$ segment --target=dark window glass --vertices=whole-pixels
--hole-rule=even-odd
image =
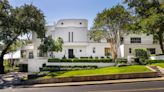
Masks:
[[[29,59],[33,59],[34,58],[33,53],[34,52],[29,52]]]
[[[154,48],[149,48],[147,49],[150,54],[156,54],[156,49]]]
[[[97,52],[96,51],[96,48],[94,46],[93,48],[93,53]]]
[[[130,42],[131,40],[131,43],[141,43],[141,38],[139,37],[134,37],[136,38],[131,38]]]
[[[129,49],[129,53],[132,53],[132,51],[130,47]]]

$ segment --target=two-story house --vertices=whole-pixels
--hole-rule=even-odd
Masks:
[[[122,41],[119,49],[120,49],[119,55],[121,56],[119,57],[123,57],[125,58],[130,55],[133,55],[134,57],[134,52],[135,54],[134,50],[140,48],[138,49],[142,48],[140,49],[145,49],[151,54],[160,54],[161,52],[159,44],[155,43],[153,37],[153,35],[145,34],[126,34],[122,37]]]

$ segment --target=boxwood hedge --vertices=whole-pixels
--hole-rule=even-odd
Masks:
[[[48,62],[105,62],[103,63],[113,62],[113,60],[109,58],[93,59],[88,59],[90,58],[86,59],[87,58],[79,59],[63,59],[55,58],[51,58],[53,59],[48,59]]]

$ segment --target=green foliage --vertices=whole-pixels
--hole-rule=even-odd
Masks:
[[[1,47],[3,47],[1,51],[2,51],[0,55],[0,74],[4,73],[3,58],[6,53],[10,50],[11,50],[11,46],[19,40],[19,37],[23,35],[27,34],[31,32],[37,33],[38,37],[40,38],[45,36],[45,23],[44,14],[36,7],[32,5],[28,5],[26,4],[22,6],[18,7],[13,7],[9,4],[8,0],[0,0],[0,41],[2,44],[0,45],[4,45]]]
[[[149,64],[160,63],[164,63],[164,60],[146,60],[146,63]]]
[[[64,73],[57,76],[54,77],[65,77],[80,76],[87,76],[100,75],[115,74],[130,73],[145,72],[149,72],[150,70],[144,66],[135,65],[133,66],[118,67],[109,67],[96,69],[86,70],[77,70],[64,72]]]
[[[94,62],[92,63],[96,62],[100,62],[104,63],[113,62],[113,60],[109,58],[105,59],[106,58],[96,59],[85,59],[87,58],[79,59],[64,59],[52,58],[53,59],[48,59],[48,62],[76,62],[74,63],[79,62],[85,62],[83,63],[88,62]]]
[[[100,38],[105,38],[109,43],[110,41],[112,56],[112,58],[115,59],[117,58],[117,52],[120,41],[120,37],[127,32],[129,32],[124,29],[131,23],[131,16],[129,12],[121,5],[117,5],[109,9],[105,9],[100,13],[98,13],[94,21],[94,24],[93,29],[100,30],[98,31],[93,31],[91,35],[91,37],[95,40],[100,40]],[[93,37],[96,36],[98,37]]]
[[[38,50],[39,48],[40,52],[44,53],[51,52],[56,51],[54,52],[62,51],[62,48],[63,42],[62,38],[59,38],[55,41],[53,40],[51,36],[47,36],[49,37],[44,37],[42,40],[42,42],[39,47]]]
[[[160,0],[124,0],[124,2],[128,4],[129,8],[133,11],[134,11],[135,16],[134,21],[132,24],[131,30],[137,31],[139,32],[148,33],[153,35],[155,40],[158,40],[159,43],[161,48],[162,53],[164,53],[163,40],[164,42],[164,30],[163,32],[164,28],[164,3],[161,3]]]
[[[82,65],[78,66],[48,66],[41,68],[40,67],[40,71],[48,71],[52,72],[59,71],[63,71],[74,70],[78,70],[85,69],[83,70],[88,69],[93,69],[97,68],[97,66],[91,65],[92,66],[88,65]]]
[[[122,63],[126,64],[127,63],[127,59],[125,58],[117,58],[116,61],[117,65],[118,63]]]
[[[135,56],[139,58],[148,59],[149,57],[147,50],[143,49],[135,49]]]
[[[101,39],[105,38],[106,31],[104,30],[105,31],[101,30],[93,30],[89,31],[90,40],[91,39],[96,42],[101,42]]]

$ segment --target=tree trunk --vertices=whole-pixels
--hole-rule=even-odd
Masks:
[[[164,54],[164,50],[163,41],[163,34],[164,33],[160,32],[158,34],[160,47],[162,52],[162,54]]]
[[[4,74],[5,72],[4,71],[4,67],[3,63],[4,59],[4,56],[9,48],[17,38],[19,35],[18,35],[14,37],[12,41],[10,41],[2,51],[0,57],[0,74]]]
[[[4,62],[3,56],[0,56],[0,74],[4,74],[5,72],[4,73],[4,69],[3,60]]]

